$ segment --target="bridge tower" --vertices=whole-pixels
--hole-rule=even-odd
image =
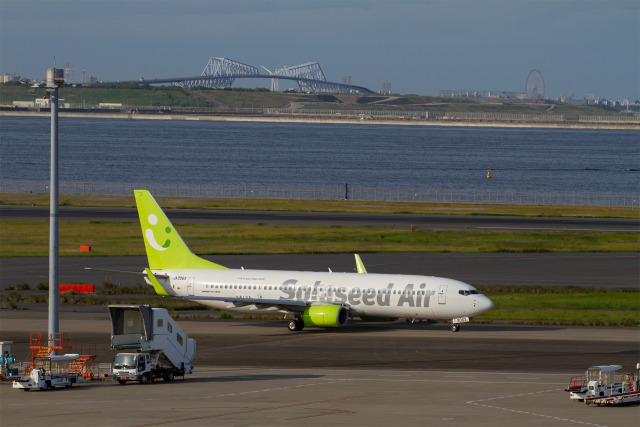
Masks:
[[[249,65],[225,58],[219,57],[211,57],[204,69],[201,75],[202,79],[194,79],[175,83],[176,85],[187,88],[191,88],[201,86],[209,88],[220,88],[231,87],[236,77],[240,77],[259,76],[260,74],[257,68]]]
[[[319,63],[308,62],[292,66],[286,66],[276,70],[274,74],[280,76],[298,78],[297,83],[299,84],[301,91],[310,93],[319,92],[336,92],[334,85],[330,83],[324,83],[327,81]]]

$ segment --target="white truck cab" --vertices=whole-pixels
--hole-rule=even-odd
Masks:
[[[195,354],[196,345],[195,340],[190,339],[170,315],[166,309],[158,308],[152,308],[148,305],[109,305],[109,310],[112,322],[111,349],[125,350],[114,357],[112,377],[121,384],[125,384],[129,381],[136,381],[142,383],[148,383],[158,379],[166,381],[173,381],[174,377],[192,373],[193,369],[191,363]]]

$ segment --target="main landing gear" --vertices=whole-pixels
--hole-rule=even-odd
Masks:
[[[452,323],[451,327],[451,331],[454,332],[458,332],[460,329],[460,325],[456,323]]]
[[[290,331],[301,331],[304,327],[304,323],[302,319],[298,318],[291,320],[288,325],[289,332]]]

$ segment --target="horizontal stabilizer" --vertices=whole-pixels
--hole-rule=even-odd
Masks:
[[[100,271],[130,275],[144,277],[148,277],[148,275],[146,271],[136,272],[120,270],[110,269],[99,268],[85,267],[85,270],[89,270]],[[154,275],[157,277],[164,278],[169,278],[169,275],[160,273]]]

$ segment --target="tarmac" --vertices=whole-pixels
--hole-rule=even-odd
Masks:
[[[396,274],[411,274],[454,278],[476,286],[508,285],[513,286],[576,286],[590,288],[617,288],[638,289],[640,273],[640,255],[635,253],[372,253],[366,253],[361,255],[368,272]],[[149,264],[145,256],[112,257],[91,256],[87,257],[60,257],[59,262],[59,283],[90,283],[98,286],[108,279],[121,286],[133,286],[143,281],[140,277],[117,273],[114,271],[127,271],[140,272]],[[204,256],[205,258],[230,268],[295,270],[300,271],[318,271],[353,272],[355,268],[353,254],[273,254],[269,255],[226,255]],[[48,283],[49,266],[47,257],[0,257],[0,288],[28,282],[33,290],[38,283]],[[95,270],[85,270],[88,266]]]
[[[69,389],[25,392],[12,389],[10,383],[0,383],[0,425],[5,426],[56,423],[99,426],[210,425],[362,425],[509,426],[518,424],[529,426],[570,425],[609,426],[638,425],[640,405],[617,407],[595,407],[572,401],[564,390],[572,375],[581,375],[588,366],[598,364],[622,364],[625,371],[632,371],[640,357],[640,328],[532,327],[501,325],[464,325],[461,331],[453,334],[446,325],[422,323],[357,323],[336,331],[309,328],[297,333],[288,332],[284,321],[179,319],[180,325],[197,343],[194,373],[170,383],[134,384],[120,385],[114,381],[100,380],[77,385]],[[115,352],[109,349],[110,321],[104,306],[74,313],[72,306],[62,306],[60,330],[70,332],[73,343],[95,343],[98,362],[110,362]],[[22,361],[28,349],[29,332],[46,329],[47,311],[0,311],[0,340],[14,340],[14,351]]]

